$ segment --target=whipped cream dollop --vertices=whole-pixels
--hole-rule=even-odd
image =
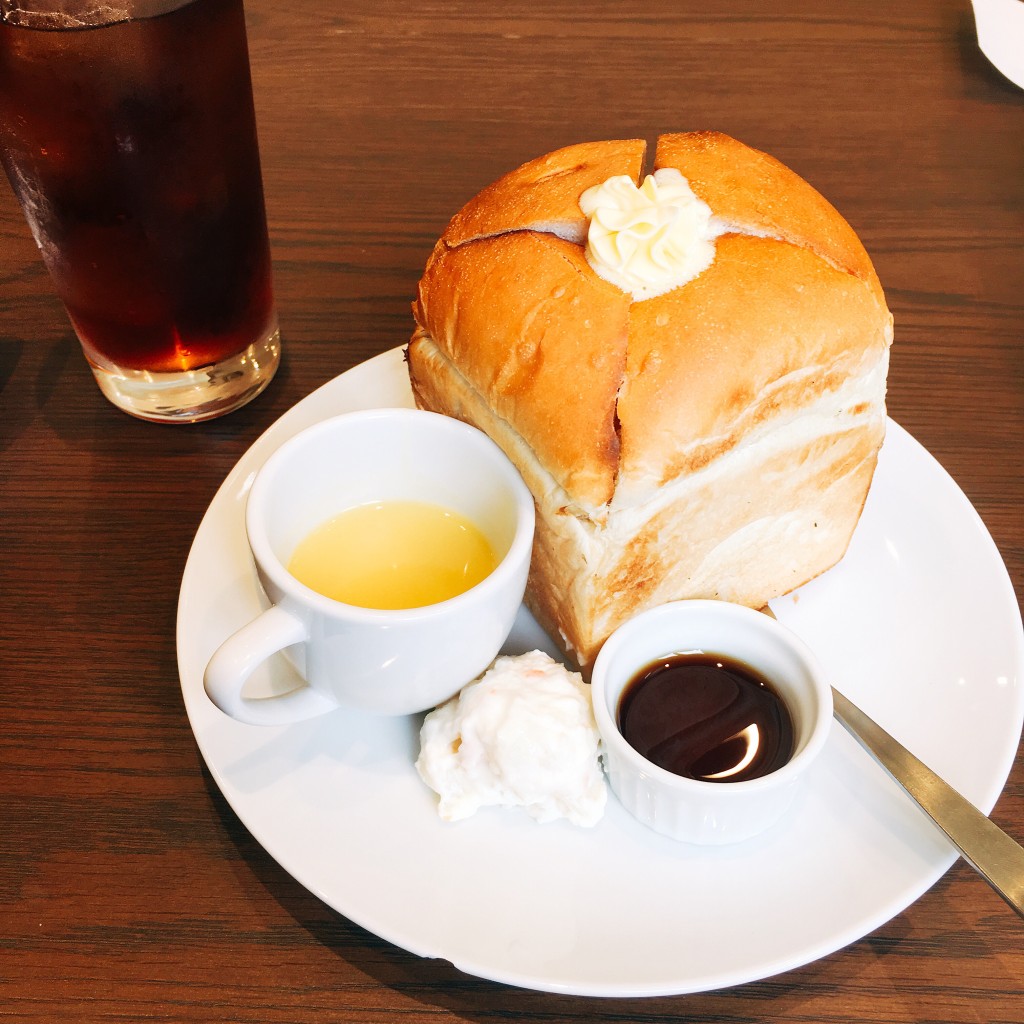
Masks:
[[[626,175],[616,176],[583,192],[578,203],[589,221],[585,258],[598,275],[632,295],[638,301],[660,295],[695,278],[713,262],[715,254],[714,239],[719,232],[713,223],[711,208],[694,194],[685,177],[675,168],[662,168],[647,176],[639,187]]]
[[[415,766],[424,782],[439,795],[438,813],[446,822],[467,818],[484,806],[521,807],[540,823],[566,817],[571,823],[589,828],[602,817],[608,795],[600,760],[601,743],[593,713],[589,687],[577,673],[572,673],[540,650],[521,655],[499,657],[481,677],[465,686],[459,694],[427,715],[420,731],[421,750]]]

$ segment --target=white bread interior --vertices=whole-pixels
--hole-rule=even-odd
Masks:
[[[553,232],[549,225],[571,223],[573,198],[620,163],[637,179],[642,143],[586,144],[533,161],[484,192],[456,217],[427,264],[415,310],[418,326],[407,352],[416,404],[473,423],[494,438],[519,469],[535,497],[539,517],[527,601],[540,622],[578,665],[588,667],[611,630],[640,610],[678,598],[718,598],[758,607],[814,578],[842,558],[861,513],[885,430],[885,392],[892,321],[871,263],[851,228],[808,184],[772,159],[713,132],[663,137],[658,147],[732,230],[720,239],[715,262],[699,278],[663,296],[639,303],[597,278],[583,259],[578,226]],[[549,179],[561,190],[547,200],[537,194]],[[749,167],[750,196],[743,196],[744,160]],[[785,202],[763,195],[766,187],[785,193]]]

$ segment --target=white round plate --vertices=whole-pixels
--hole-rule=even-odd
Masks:
[[[561,822],[539,825],[519,810],[488,809],[461,823],[442,823],[433,796],[414,771],[420,718],[386,719],[340,711],[304,724],[274,728],[240,725],[216,709],[203,692],[203,669],[218,644],[262,608],[242,524],[244,505],[254,472],[281,442],[316,421],[351,409],[412,404],[401,352],[397,348],[344,373],[295,406],[256,442],[224,481],[198,530],[182,580],[177,631],[179,668],[186,709],[200,749],[220,789],[247,828],[284,869],[332,908],[384,939],[422,956],[444,958],[469,974],[532,989],[597,996],[678,994],[725,987],[767,977],[813,961],[864,936],[907,907],[940,878],[956,858],[950,845],[863,750],[836,724],[800,802],[769,833],[734,847],[696,848],[659,837],[631,819],[612,797],[600,825],[588,830]],[[986,812],[991,810],[1010,770],[1024,719],[1024,633],[1015,594],[994,543],[970,504],[945,471],[901,428],[891,421],[872,489],[850,549],[841,564],[800,591],[772,603],[776,614],[809,643],[841,690]],[[524,610],[506,649],[516,651],[550,644]],[[282,658],[267,667],[256,686],[292,686],[289,666]]]
[[[1018,86],[1024,89],[1024,5],[1018,0],[972,0],[979,47],[991,63],[1008,79]]]

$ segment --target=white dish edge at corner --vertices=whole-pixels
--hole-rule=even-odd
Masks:
[[[332,908],[375,934],[418,955],[448,959],[466,973],[525,988],[593,996],[642,996],[690,993],[758,980],[810,963],[862,937],[905,909],[936,882],[957,858],[948,843],[842,729],[836,727],[799,803],[779,825],[757,839],[730,848],[694,848],[662,838],[638,825],[611,797],[604,821],[590,831],[559,822],[540,826],[518,811],[488,810],[454,826],[439,821],[433,796],[414,773],[418,719],[382,719],[339,712],[303,725],[272,729],[240,725],[220,713],[205,697],[201,672],[215,647],[260,608],[243,527],[244,502],[254,473],[273,450],[301,428],[346,410],[411,404],[401,350],[396,348],[342,374],[299,403],[263,434],[228,475],[201,523],[183,575],[178,616],[178,660],[185,706],[200,750],[218,786],[248,829],[283,868]],[[951,478],[911,436],[891,421],[871,493],[849,553],[839,566],[772,607],[815,650],[835,684],[985,811],[992,809],[1012,766],[1024,718],[1024,634],[1016,598],[1000,556],[978,515]],[[524,611],[506,648],[551,647]],[[290,671],[282,659],[268,668],[262,685],[281,685]]]
[[[1024,2],[1020,0],[972,0],[979,47],[989,62],[1009,80],[1024,90]]]

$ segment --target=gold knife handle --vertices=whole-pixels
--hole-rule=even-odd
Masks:
[[[833,688],[834,716],[936,823],[968,862],[1011,907],[1024,918],[1024,849],[1013,839],[842,694]]]

